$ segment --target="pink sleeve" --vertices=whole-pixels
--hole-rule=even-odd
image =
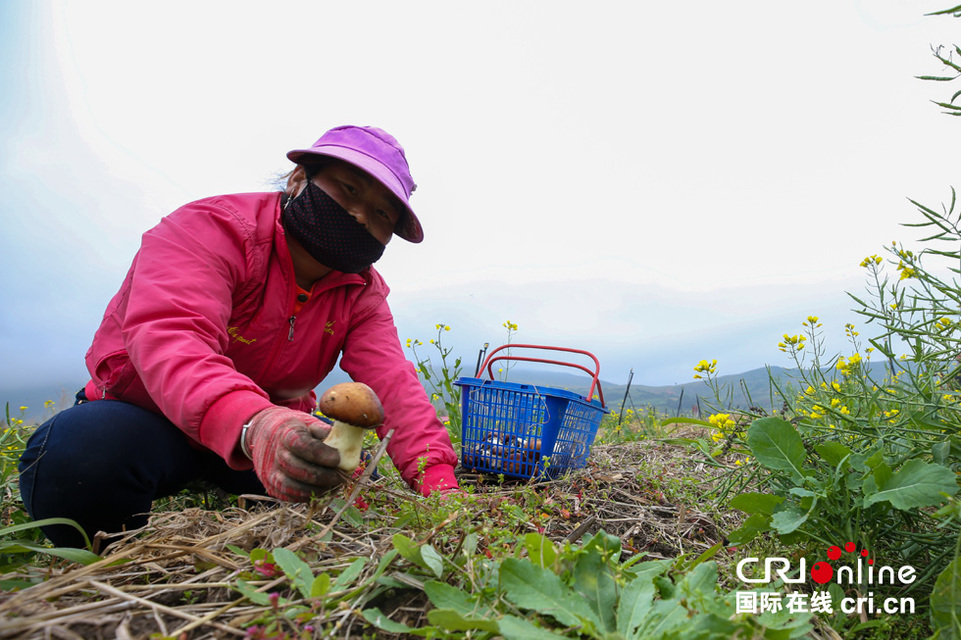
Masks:
[[[376,308],[353,326],[349,332],[340,367],[356,381],[365,383],[377,393],[385,409],[385,424],[377,430],[382,438],[392,427],[394,431],[387,451],[402,477],[412,488],[426,494],[433,490],[457,487],[453,471],[457,461],[448,433],[438,418],[417,375],[413,364],[406,359],[386,300],[382,300]]]
[[[129,356],[149,394],[165,416],[196,441],[220,455],[234,468],[250,468],[250,461],[240,455],[236,445],[243,422],[259,410],[272,405],[266,394],[248,377],[238,372],[225,354],[229,339],[226,330],[231,313],[233,293],[243,282],[248,269],[252,232],[233,212],[209,203],[194,203],[177,210],[144,235],[141,248],[131,268],[122,333]]]

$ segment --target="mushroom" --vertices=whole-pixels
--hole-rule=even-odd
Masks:
[[[340,451],[340,463],[337,468],[350,472],[358,467],[360,460],[360,456],[365,430],[376,428],[382,424],[385,416],[382,404],[372,389],[363,383],[348,382],[335,385],[327,390],[319,400],[319,410],[334,421],[331,430],[324,443]]]

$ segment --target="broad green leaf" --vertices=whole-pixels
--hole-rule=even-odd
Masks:
[[[938,443],[932,446],[932,459],[939,464],[944,464],[948,462],[951,449],[951,443],[945,440],[944,442]]]
[[[347,588],[361,573],[367,561],[366,557],[358,557],[338,576],[333,585],[333,590],[336,591]]]
[[[878,488],[886,486],[890,483],[893,473],[891,467],[883,462],[873,468],[872,476]]]
[[[715,639],[744,638],[742,625],[730,620],[730,613],[735,607],[729,607],[721,614],[714,612],[702,612],[695,616],[691,624],[685,625],[670,637],[675,638],[682,638]],[[787,640],[787,636],[782,637],[773,633],[769,630],[765,630],[763,637],[767,640]]]
[[[294,587],[300,592],[303,597],[307,598],[311,597],[311,590],[314,577],[309,565],[292,551],[286,548],[278,548],[273,551],[274,560],[283,571]]]
[[[806,636],[814,628],[809,623],[814,614],[807,612],[792,612],[790,608],[784,607],[775,611],[768,609],[761,613],[757,619],[758,623],[771,630],[785,631],[778,634],[771,633],[765,637],[797,638]]]
[[[409,537],[399,533],[393,536],[392,540],[394,547],[402,557],[415,564],[421,564],[419,548]]]
[[[779,418],[761,418],[753,422],[748,430],[748,444],[755,457],[762,466],[771,470],[788,473],[794,481],[799,484],[803,481],[804,475],[802,468],[805,455],[805,451],[801,437],[791,423]]]
[[[9,591],[25,589],[34,585],[35,583],[28,580],[18,579],[10,579],[8,580],[0,579],[0,591]]]
[[[930,617],[933,629],[936,633],[935,637],[945,640],[949,639],[954,640],[961,638],[961,558],[955,558],[939,575],[936,581],[930,597]]]
[[[549,570],[536,566],[529,562],[507,557],[502,563],[500,569],[500,582],[508,600],[521,607],[551,616],[564,625],[577,626],[590,622],[596,627],[599,621],[591,609],[581,596],[575,593],[562,583],[559,577]]]
[[[669,577],[657,575],[653,578],[653,582],[661,599],[665,600],[673,598],[676,591],[676,587],[673,581]]]
[[[472,614],[477,613],[477,606],[466,592],[446,583],[437,581],[427,581],[424,586],[424,591],[433,605],[438,609],[448,609],[459,613],[466,616]]]
[[[847,447],[839,442],[831,441],[823,443],[814,446],[815,450],[826,463],[833,467],[838,467],[844,459],[851,455],[852,451]]]
[[[242,579],[238,579],[236,589],[238,591],[249,600],[255,604],[263,606],[270,606],[271,602],[267,593],[257,591],[257,587],[251,585]],[[282,599],[277,602],[283,601]]]
[[[436,636],[439,630],[433,627],[414,628],[402,623],[399,623],[392,620],[377,608],[371,608],[362,611],[363,618],[376,627],[389,633],[402,634],[409,634],[421,636]]]
[[[420,547],[420,554],[424,564],[432,571],[437,578],[442,577],[443,571],[444,559],[434,547],[428,544]]]
[[[773,514],[776,507],[784,501],[784,497],[770,494],[758,493],[744,493],[736,496],[729,502],[731,507],[745,512],[749,514],[760,514],[769,516]]]
[[[557,640],[557,638],[568,638],[567,634],[561,633],[556,633],[538,626],[525,619],[510,615],[506,615],[498,621],[499,630],[502,636],[507,640]]]
[[[879,449],[871,455],[867,457],[864,464],[868,468],[873,470],[876,469],[881,465],[885,464],[884,455],[883,451]]]
[[[226,547],[235,554],[242,557],[249,559],[249,553],[237,546],[232,544],[227,544]]]
[[[680,602],[684,600],[693,603],[713,598],[717,581],[717,567],[715,562],[711,561],[699,565],[689,572],[679,581],[670,597],[657,601],[646,616],[641,626],[629,637],[633,640],[645,640],[649,638],[660,638],[680,628],[686,633],[691,626],[688,609]],[[666,579],[659,576],[655,579]]]
[[[0,552],[9,553],[16,553],[33,552],[46,554],[61,558],[84,565],[89,565],[102,559],[101,557],[88,550],[84,549],[65,547],[47,547],[25,540],[9,540],[7,541],[0,541]]]
[[[328,573],[322,573],[315,577],[310,587],[309,598],[322,598],[329,592],[331,584],[331,579]]]
[[[780,534],[782,535],[791,533],[798,529],[808,518],[808,512],[802,510],[797,508],[790,508],[774,514],[771,519],[771,527]]]
[[[944,500],[944,495],[953,496],[958,490],[957,480],[953,471],[944,466],[915,459],[907,462],[897,471],[890,475],[885,483],[878,482],[877,492],[864,498],[864,507],[887,500],[897,509],[906,510],[938,504]]]
[[[683,596],[686,594],[689,597],[699,594],[713,594],[717,583],[717,566],[715,562],[710,561],[701,564],[696,567],[683,576],[677,586],[679,594]]]
[[[528,533],[524,539],[524,543],[531,561],[535,564],[544,568],[553,566],[557,556],[557,552],[552,542],[542,534],[534,533]]]
[[[428,612],[427,616],[430,623],[435,626],[452,632],[478,630],[496,633],[499,631],[499,626],[497,621],[483,618],[474,618],[463,615],[456,611],[448,609],[435,609]]]
[[[756,513],[747,518],[740,528],[732,532],[728,536],[728,540],[731,545],[742,545],[751,541],[760,533],[767,531],[771,529],[771,516],[759,513]]]
[[[680,604],[677,599],[667,599],[655,602],[649,614],[645,617],[644,622],[635,632],[630,640],[646,640],[650,638],[660,638],[672,631],[687,626],[689,622],[687,609]]]
[[[413,564],[432,573],[437,577],[441,577],[443,570],[443,559],[431,545],[418,546],[415,542],[409,538],[400,533],[393,535],[393,543],[395,548],[400,555]]]
[[[621,552],[621,542],[620,538],[601,530],[584,544],[584,550],[596,550],[604,554],[605,559],[610,559],[617,560]]]
[[[625,586],[621,593],[616,620],[616,631],[625,638],[631,638],[638,627],[643,624],[653,605],[655,590],[652,578],[664,571],[664,567],[657,572],[643,572]]]
[[[355,528],[363,528],[363,516],[360,510],[356,506],[352,505],[343,511],[342,518],[345,520]]]
[[[616,625],[614,611],[617,599],[617,586],[612,572],[601,549],[589,543],[585,551],[578,556],[572,571],[574,582],[573,587],[576,592],[582,595],[590,606],[599,622],[599,627],[602,632],[608,632],[613,631]],[[600,544],[606,544],[608,540],[601,540]]]
[[[864,477],[860,487],[863,494],[866,498],[875,494],[880,490],[874,476],[869,474]]]

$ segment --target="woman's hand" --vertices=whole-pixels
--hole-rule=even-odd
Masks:
[[[306,503],[312,496],[326,493],[340,484],[344,479],[336,467],[340,461],[339,452],[323,443],[330,430],[329,425],[305,413],[282,407],[271,407],[258,412],[248,423],[246,434],[246,444],[252,458],[256,475],[264,485],[269,495],[282,500]]]

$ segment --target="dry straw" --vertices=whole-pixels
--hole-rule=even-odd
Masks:
[[[574,541],[603,529],[621,538],[628,553],[644,553],[653,558],[702,553],[722,539],[722,532],[737,528],[739,516],[733,513],[716,513],[709,503],[698,504],[691,496],[691,482],[699,482],[706,493],[716,470],[692,459],[687,450],[667,444],[642,442],[594,447],[588,467],[555,481],[536,485],[500,484],[493,477],[459,473],[462,485],[476,487],[476,499],[453,508],[449,517],[416,533],[392,526],[392,516],[381,508],[378,517],[358,527],[342,518],[357,496],[376,496],[390,505],[423,511],[439,508],[435,502],[421,500],[392,480],[369,481],[369,472],[335,498],[304,505],[265,503],[219,511],[195,509],[155,513],[147,526],[110,544],[102,560],[84,567],[62,562],[42,569],[44,581],[23,590],[0,596],[0,638],[142,638],[155,634],[170,638],[244,638],[246,629],[268,611],[268,606],[255,604],[232,588],[243,575],[261,592],[280,591],[294,603],[298,597],[289,590],[286,577],[258,580],[252,578],[250,562],[227,547],[275,549],[281,546],[299,552],[316,574],[327,571],[336,576],[356,557],[371,559],[354,584],[364,586],[399,532],[410,536],[419,544],[434,543],[447,558],[455,554],[465,529],[480,516],[466,509],[485,510],[528,491],[536,491],[542,504],[514,534],[543,530],[554,542]],[[369,604],[359,596],[338,607],[320,609],[314,625],[316,636],[358,637],[371,632],[359,612]],[[390,617],[413,626],[426,623],[427,600],[417,594],[381,605]],[[418,582],[392,566],[387,573],[399,582]],[[672,495],[670,487],[687,483],[685,496]],[[562,509],[549,509],[550,505],[567,505]]]

